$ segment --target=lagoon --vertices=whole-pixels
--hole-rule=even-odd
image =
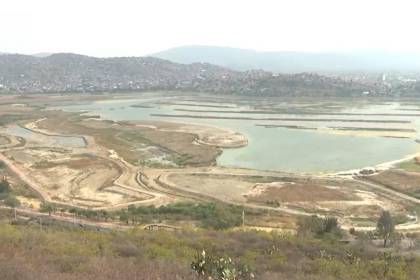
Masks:
[[[129,120],[154,120],[184,122],[199,124],[208,124],[228,128],[244,134],[248,139],[249,143],[246,147],[231,149],[225,149],[217,161],[219,165],[264,170],[313,173],[328,173],[362,168],[372,166],[402,158],[417,152],[418,144],[411,138],[393,138],[387,137],[346,135],[326,133],[321,130],[309,129],[293,129],[281,127],[269,128],[262,126],[256,126],[256,124],[273,124],[274,121],[197,118],[187,117],[173,117],[172,115],[181,115],[186,114],[177,110],[190,109],[195,106],[201,111],[214,111],[215,108],[203,102],[202,104],[185,102],[163,103],[161,98],[137,98],[135,99],[120,99],[101,101],[95,101],[78,104],[62,105],[57,108],[69,111],[85,111],[89,114],[98,115],[102,118],[116,121]],[[399,105],[393,104],[369,105],[358,109],[345,108],[341,112],[387,112],[398,112]],[[418,128],[419,117],[392,117],[364,116],[365,119],[403,120],[408,124],[390,124],[391,128],[400,125]],[[255,114],[241,114],[228,112],[235,104],[230,104],[221,110],[227,113],[220,113],[194,112],[195,115],[206,116],[213,115],[230,117],[239,115],[249,117],[255,117]],[[340,122],[328,124],[324,122],[315,122],[315,126],[335,125],[339,126],[344,125]],[[279,114],[279,117],[292,117],[301,116],[297,114]],[[155,114],[164,115],[170,115],[172,117],[151,116]],[[299,125],[309,123],[314,124],[314,122],[300,122]],[[314,118],[305,114],[305,118]],[[360,119],[361,115],[352,118]],[[349,118],[345,116],[339,116],[344,119]],[[273,113],[268,116],[273,118]],[[264,118],[264,114],[258,116]]]

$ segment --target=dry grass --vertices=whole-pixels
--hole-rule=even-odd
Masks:
[[[0,135],[0,145],[6,145],[11,143],[11,142],[8,137],[7,137]]]
[[[61,229],[53,227],[42,230],[38,227],[26,226],[12,226],[0,222],[0,279],[15,280],[51,280],[55,279],[72,280],[80,279],[89,280],[155,280],[206,279],[197,277],[191,270],[190,265],[197,253],[205,249],[209,255],[231,257],[235,264],[247,265],[255,275],[255,279],[282,279],[295,280],[306,279],[310,280],[339,279],[345,280],[356,279],[418,279],[420,260],[414,255],[407,258],[393,254],[388,258],[370,246],[363,244],[359,246],[347,246],[331,240],[326,241],[260,232],[243,231],[237,232],[222,231],[178,232],[173,233],[140,231],[122,232],[93,232],[78,230]]]
[[[358,199],[353,195],[348,194],[336,189],[332,189],[316,184],[310,183],[306,184],[302,183],[285,183],[281,186],[269,186],[264,188],[261,192],[256,195],[250,195],[247,197],[249,202],[264,203],[268,201],[289,202],[308,202],[331,201],[354,200]]]
[[[397,167],[397,168],[402,169],[409,172],[419,172],[420,174],[420,157],[417,157],[411,160],[400,163]]]
[[[59,166],[65,166],[72,169],[79,169],[81,170],[87,167],[93,167],[97,165],[107,166],[111,169],[120,169],[117,165],[110,161],[105,160],[97,157],[92,156],[74,155],[69,159],[62,161],[41,161],[33,165],[34,168],[53,168]]]
[[[381,184],[396,190],[405,192],[413,194],[417,194],[420,190],[420,173],[410,172],[398,170],[389,170],[381,173],[380,174],[367,177],[370,180]]]
[[[83,120],[77,116],[69,117],[67,113],[57,112],[57,115],[37,124],[41,128],[53,131],[59,130],[60,133],[86,135],[93,136],[97,144],[115,151],[128,162],[137,165],[142,164],[147,164],[149,159],[161,155],[165,155],[171,161],[181,166],[188,165],[213,165],[220,152],[220,148],[204,145],[195,145],[196,135],[188,133],[158,130],[146,127],[141,127],[125,122],[117,123],[106,121]],[[154,148],[156,152],[154,153],[145,152],[145,147]]]
[[[245,180],[240,176],[223,175],[215,174],[204,174],[172,173],[167,178],[170,184],[189,191],[203,194],[220,199],[238,202],[245,202],[243,195],[249,191],[256,183],[249,182]]]

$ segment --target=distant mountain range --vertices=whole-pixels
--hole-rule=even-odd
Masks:
[[[38,57],[46,57],[51,55],[55,53],[44,52],[39,53],[31,54],[31,56]],[[1,55],[11,54],[11,53],[0,52],[0,56]]]
[[[133,57],[99,58],[67,53],[60,53],[42,57],[14,54],[0,55],[0,92],[12,93],[17,92],[27,93],[40,92],[109,92],[159,90],[207,92],[225,94],[276,96],[300,96],[304,95],[331,96],[357,96],[362,94],[379,92],[375,85],[337,78],[305,73],[299,74],[283,74],[279,75],[260,70],[246,71],[237,71],[207,63],[182,64],[152,57]]]
[[[332,53],[327,52],[321,53],[287,52],[259,52],[252,50],[222,47],[208,46],[197,46],[193,45],[173,48],[150,55],[152,56],[180,63],[206,62],[222,66],[241,71],[253,69],[261,69],[278,73],[296,73],[307,72],[326,73],[373,72],[377,73],[395,71],[416,71],[420,72],[420,54],[408,53],[402,53],[379,51],[373,51],[341,53]]]

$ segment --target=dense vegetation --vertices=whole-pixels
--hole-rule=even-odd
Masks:
[[[420,259],[413,256],[403,256],[371,250],[362,243],[358,245],[344,245],[333,239],[316,238],[312,236],[300,236],[296,237],[274,233],[231,231],[179,231],[175,232],[134,230],[125,232],[99,232],[60,228],[55,226],[41,228],[29,225],[12,225],[6,222],[0,222],[0,279],[38,279],[42,280],[57,279],[168,279],[206,279],[211,276],[217,279],[340,279],[415,279],[420,273]]]
[[[113,212],[101,211],[96,211],[76,208],[64,209],[59,209],[54,204],[48,203],[41,204],[41,212],[52,213],[58,211],[67,211],[80,217],[106,221],[111,220],[118,221],[131,225],[167,222],[175,223],[179,221],[194,221],[199,227],[211,229],[225,229],[239,226],[242,222],[242,215],[245,214],[249,217],[257,217],[263,213],[259,210],[246,209],[240,206],[217,203],[190,203],[184,202],[182,203],[177,203],[156,207],[152,205],[148,206],[129,206],[128,208]]]
[[[337,219],[333,217],[320,218],[320,217],[314,215],[314,216],[303,218],[299,220],[298,225],[298,234],[301,236],[309,236],[326,239],[336,239],[342,237],[342,231],[339,226]]]
[[[242,220],[241,220],[243,208],[238,206],[210,203],[201,203],[197,204],[191,203],[179,203],[175,204],[171,204],[166,206],[161,206],[157,208],[153,206],[143,207],[142,206],[138,207],[131,206],[126,210],[121,211],[119,214],[121,220],[129,222],[130,218],[135,221],[143,221],[143,223],[159,220],[173,219],[192,220],[199,221],[201,226],[205,228],[220,229],[224,229],[240,225]]]

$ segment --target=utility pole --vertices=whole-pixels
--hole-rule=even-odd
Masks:
[[[246,226],[245,225],[245,212],[243,208],[242,215],[242,227]]]

